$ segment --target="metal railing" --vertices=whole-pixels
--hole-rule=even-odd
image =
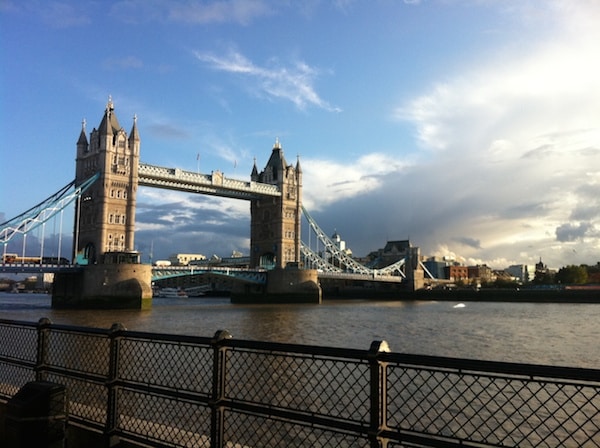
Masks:
[[[361,350],[241,340],[234,339],[225,331],[218,331],[213,338],[169,335],[128,331],[116,323],[110,330],[51,324],[46,318],[36,323],[0,320],[0,396],[8,400],[26,383],[37,379],[65,384],[69,401],[69,422],[105,434],[110,447],[123,440],[156,446],[209,447],[449,447],[456,446],[479,447],[600,447],[600,370],[505,363],[391,353],[384,342],[374,342],[368,350]]]

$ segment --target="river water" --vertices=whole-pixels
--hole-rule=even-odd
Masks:
[[[513,362],[595,368],[600,370],[600,304],[513,303],[493,302],[448,302],[424,301],[420,302],[353,300],[326,301],[321,304],[243,305],[231,304],[228,298],[154,299],[152,310],[53,310],[49,295],[0,293],[0,318],[35,322],[46,316],[54,323],[105,328],[119,321],[129,330],[204,336],[212,336],[217,330],[226,329],[237,339],[243,339],[365,349],[375,340],[386,340],[394,352]]]

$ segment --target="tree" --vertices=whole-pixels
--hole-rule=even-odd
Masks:
[[[587,282],[588,278],[588,273],[586,267],[582,265],[581,266],[569,265],[560,269],[555,276],[555,282],[563,284],[582,284]]]
[[[553,284],[555,280],[554,276],[551,272],[547,271],[536,271],[535,276],[532,283],[538,285],[544,285]]]

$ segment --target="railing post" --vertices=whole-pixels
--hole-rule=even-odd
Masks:
[[[213,347],[213,372],[212,395],[209,404],[211,408],[211,448],[222,448],[225,446],[224,435],[224,424],[225,408],[222,402],[225,398],[227,375],[227,354],[228,348],[223,345],[222,341],[233,338],[227,330],[218,330],[210,342]]]
[[[42,318],[38,320],[37,331],[37,341],[36,356],[35,375],[36,381],[45,381],[47,376],[46,367],[47,366],[48,354],[49,337],[51,321],[47,318]]]
[[[381,438],[381,432],[387,428],[387,363],[380,361],[378,354],[384,352],[390,352],[390,349],[386,341],[374,341],[371,345],[368,354],[368,359],[370,366],[370,420],[369,439],[371,448],[383,448],[387,447],[387,439]]]
[[[107,389],[108,387],[105,431],[106,443],[107,447],[116,447],[120,442],[117,434],[118,422],[118,390],[119,388],[117,384],[119,372],[120,350],[120,342],[122,338],[121,332],[127,330],[121,323],[116,323],[111,326],[109,333],[110,344],[109,353],[109,360],[108,377],[106,383]]]

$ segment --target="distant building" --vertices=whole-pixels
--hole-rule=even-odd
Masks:
[[[540,259],[538,263],[536,263],[535,268],[535,273],[536,275],[540,274],[543,275],[548,273],[548,269],[546,265],[545,265],[540,256]]]
[[[451,281],[467,281],[469,277],[468,267],[459,265],[452,265],[445,268],[445,278]]]
[[[431,257],[423,262],[425,268],[434,278],[439,279],[445,279],[446,274],[445,269],[452,264],[448,261],[444,259],[439,259],[436,257]]]
[[[496,279],[491,268],[484,264],[484,265],[469,266],[467,269],[468,273],[468,279],[475,279],[481,282],[491,282]]]
[[[172,265],[188,265],[191,261],[198,260],[205,260],[207,256],[200,254],[193,254],[177,253],[169,256],[168,260],[170,261]]]
[[[369,267],[374,268],[382,268],[390,265],[406,257],[411,246],[409,240],[399,240],[395,241],[388,241],[385,247],[376,251],[370,253],[367,257],[369,260]]]
[[[553,278],[556,273],[556,271],[548,268],[542,261],[540,256],[540,261],[535,265],[535,269],[534,282],[537,283],[553,283]]]
[[[530,281],[528,269],[527,265],[520,264],[518,265],[512,265],[507,268],[506,272],[517,280],[523,283],[527,283]]]
[[[500,282],[511,282],[515,280],[515,277],[510,274],[507,270],[495,270],[494,272],[495,280],[499,281]]]
[[[342,240],[340,236],[337,232],[337,230],[335,230],[333,235],[331,237],[332,242],[334,243],[339,250],[349,256],[352,256],[352,250],[346,247],[346,241]]]

